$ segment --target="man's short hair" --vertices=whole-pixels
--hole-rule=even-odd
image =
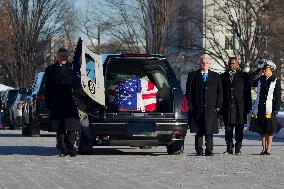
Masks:
[[[205,54],[203,54],[200,56],[200,60],[203,60],[204,58],[208,58],[210,62],[210,58],[209,55]]]
[[[57,52],[57,56],[59,53],[67,53],[68,52],[66,48],[64,47],[60,47]]]
[[[236,63],[239,63],[237,57],[230,57],[229,60],[229,65],[230,63],[230,62],[234,60],[238,62]]]

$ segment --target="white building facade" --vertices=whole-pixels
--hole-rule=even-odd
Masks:
[[[229,58],[238,54],[233,50],[238,48],[238,42],[232,31],[232,28],[228,27],[225,19],[227,19],[220,8],[225,1],[218,1],[218,5],[212,0],[178,0],[173,16],[173,24],[169,30],[169,34],[174,30],[174,35],[170,37],[174,40],[169,40],[168,49],[167,47],[166,55],[173,66],[178,78],[180,78],[183,91],[185,91],[185,85],[188,72],[199,68],[199,56],[205,53],[211,56],[212,70],[221,73],[226,69],[225,62],[227,62]],[[218,57],[210,55],[210,52],[217,52]],[[234,12],[237,9],[231,9],[232,17],[234,17]],[[223,15],[224,19],[224,22],[220,21]]]
[[[204,53],[204,49],[210,48],[210,42],[206,38],[209,34],[207,24],[206,26],[206,21],[214,16],[214,4],[212,4],[211,0],[179,0],[176,6],[175,10],[173,14],[173,24],[169,29],[169,33],[174,33],[170,38],[167,50],[166,51],[166,55],[168,58],[176,73],[178,79],[180,79],[182,90],[185,91],[185,88],[188,72],[198,69],[199,65],[199,57]],[[228,42],[229,37],[232,37],[228,31],[228,36],[223,36],[221,31],[218,35],[218,39],[223,45],[228,47],[228,51],[230,54],[230,46]],[[211,59],[212,65],[212,70],[219,72],[223,72],[226,66],[218,64],[214,59]],[[225,30],[219,26],[214,29],[218,30]],[[174,30],[176,32],[171,32]]]

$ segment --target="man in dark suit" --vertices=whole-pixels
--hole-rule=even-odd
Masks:
[[[251,96],[251,89],[249,83],[249,75],[239,69],[239,65],[238,61],[236,57],[231,57],[229,60],[229,69],[221,75],[222,84],[223,90],[223,104],[222,109],[223,119],[225,126],[225,138],[227,146],[227,150],[223,154],[232,154],[235,146],[235,154],[240,156],[241,151],[243,136],[244,123],[246,123],[247,119],[247,114],[250,112],[252,103]],[[233,132],[235,128],[235,140],[236,142],[234,146],[233,142]]]
[[[64,156],[69,155],[73,157],[77,155],[77,152],[74,146],[76,135],[76,131],[79,130],[80,126],[78,111],[74,101],[73,96],[71,85],[72,77],[72,65],[68,61],[67,50],[64,48],[60,48],[57,53],[57,62],[46,69],[45,74],[45,100],[47,107],[50,111],[50,116],[51,122],[49,130],[57,131],[57,143],[56,147],[60,150],[60,156]]]
[[[223,97],[221,81],[219,74],[210,70],[209,71],[210,64],[209,59],[206,55],[202,55],[200,59],[200,69],[189,73],[186,86],[186,94],[189,100],[189,127],[191,133],[196,133],[195,140],[195,148],[197,156],[203,156],[203,136],[205,136],[206,145],[205,156],[213,156],[213,134],[218,134],[218,114],[222,106],[222,101]]]

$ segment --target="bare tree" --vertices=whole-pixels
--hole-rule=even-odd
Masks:
[[[51,52],[52,53],[48,54],[49,59],[53,61],[52,64],[54,62],[56,51],[61,47],[65,47],[68,51],[68,53],[69,57],[73,57],[74,53],[75,45],[76,45],[77,37],[79,30],[78,28],[79,24],[79,12],[74,6],[74,0],[64,0],[63,4],[60,7],[59,15],[58,20],[60,20],[60,26],[61,28],[57,34],[52,40],[53,41],[51,45]]]
[[[94,3],[91,10],[87,6],[83,11],[80,18],[79,30],[86,36],[89,41],[92,48],[97,54],[100,54],[102,50],[101,47],[102,43],[104,43],[103,38],[105,33],[111,29],[113,25],[102,13],[104,12],[100,10],[99,9],[97,2],[98,3],[97,1],[95,5]]]
[[[87,8],[84,12],[84,16],[82,23],[83,32],[88,38],[92,44],[93,47],[99,47],[101,42],[101,35],[104,34],[108,40],[112,40],[119,41],[124,44],[128,52],[133,52],[164,53],[170,38],[169,28],[172,24],[172,16],[177,0],[173,0],[169,1],[165,0],[154,0],[150,1],[146,0],[102,0],[97,2],[101,7],[105,7],[104,11],[96,7],[92,12]]]
[[[284,41],[284,15],[283,8],[284,10],[284,5],[281,0],[270,0],[267,4],[265,8],[265,14],[266,18],[265,19],[267,23],[267,30],[268,42],[267,40],[268,51],[276,62],[281,62],[281,59],[283,59],[284,53],[284,49],[283,45]]]
[[[283,47],[284,41],[284,15],[283,8],[284,10],[284,5],[281,0],[269,0],[266,5],[265,13],[267,26],[268,45],[267,43],[268,49],[268,53],[272,59],[273,59],[277,66],[276,73],[281,80],[282,86],[282,100],[284,101],[284,69],[284,45]]]
[[[69,50],[70,55],[72,54],[73,56],[73,51],[74,51],[77,39],[76,40],[78,32],[79,21],[78,16],[79,18],[79,14],[78,12],[74,6],[74,0],[67,0],[69,1],[64,1],[62,6],[60,8],[60,14],[58,14],[62,17],[58,20],[61,20],[62,24],[63,32],[61,33],[59,33],[59,39],[64,40],[65,42],[64,46]]]
[[[143,0],[136,0],[132,1],[126,0],[105,0],[105,4],[109,10],[108,14],[103,14],[107,19],[109,23],[112,23],[112,27],[108,34],[113,38],[120,41],[125,44],[127,48],[126,50],[130,52],[143,52],[147,51],[147,29],[146,24],[147,26],[146,14],[147,16],[146,9],[146,2]]]
[[[38,1],[30,0],[6,0],[5,2],[8,7],[11,20],[9,25],[5,24],[7,28],[13,28],[13,32],[11,32],[11,41],[6,41],[10,38],[1,38],[9,44],[13,45],[15,54],[9,56],[13,59],[12,63],[6,58],[3,62],[3,67],[6,71],[13,86],[17,87],[22,86],[28,86],[33,76],[36,71],[44,69],[44,66],[50,61],[53,42],[62,37],[62,34],[70,33],[72,27],[70,19],[69,21],[65,18],[72,18],[72,14],[70,10],[71,1],[67,0],[36,0]],[[71,42],[71,36],[66,36],[69,37]]]
[[[150,26],[149,47],[149,51],[152,53],[164,53],[166,49],[170,39],[172,39],[172,37],[173,33],[169,33],[169,31],[172,31],[170,27],[173,26],[173,16],[175,8],[176,8],[177,0],[167,1],[169,0],[153,0],[148,2],[148,13]],[[177,24],[174,26],[177,27]]]
[[[258,59],[266,54],[266,37],[265,25],[263,17],[263,1],[247,0],[240,1],[238,0],[228,0],[224,1],[212,0],[211,4],[207,5],[204,17],[206,19],[196,20],[201,23],[202,34],[205,40],[205,45],[198,47],[211,56],[218,63],[225,68],[227,65],[227,61],[230,56],[235,56],[239,58],[242,66],[248,68],[255,67]],[[222,40],[219,39],[227,35],[231,36]]]
[[[0,1],[0,26],[1,24],[0,33],[0,44],[1,42],[0,51],[0,63],[1,81],[9,85],[14,86],[15,86],[15,83],[13,79],[10,78],[16,78],[15,74],[17,74],[17,67],[15,55],[15,45],[13,42],[13,34],[15,30],[12,23],[11,11],[11,7],[8,3],[8,1]]]

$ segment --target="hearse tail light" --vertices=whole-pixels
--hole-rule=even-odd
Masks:
[[[189,110],[189,105],[188,100],[186,96],[187,95],[184,95],[182,101],[182,108],[181,112],[184,113],[188,112]]]
[[[178,136],[184,135],[184,133],[180,131],[173,131],[172,134]]]
[[[183,138],[184,133],[180,131],[173,131],[172,134],[172,139],[175,140],[179,140]]]
[[[17,103],[16,105],[16,109],[20,110],[20,108],[21,110],[23,106],[22,103]]]

